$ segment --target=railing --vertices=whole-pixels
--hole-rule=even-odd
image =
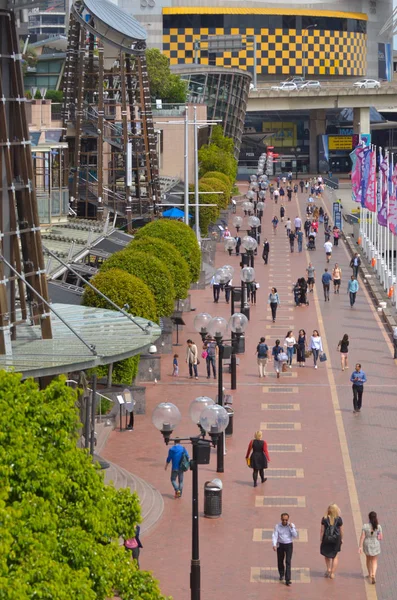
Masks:
[[[152,112],[153,116],[162,117],[171,117],[176,116],[176,117],[184,115],[186,108],[186,104],[168,104],[163,103],[161,108],[157,108],[156,104],[152,105]]]

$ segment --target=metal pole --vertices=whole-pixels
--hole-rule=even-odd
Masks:
[[[85,438],[85,449],[89,449],[90,447],[90,395],[88,394],[85,398],[85,428],[84,426],[85,432],[84,436]]]
[[[224,348],[222,344],[222,339],[218,342],[218,405],[223,406],[224,395],[223,394],[223,352]],[[224,433],[219,435],[217,446],[217,473],[224,473]]]
[[[92,393],[91,406],[91,423],[90,450],[90,454],[93,455],[95,446],[95,429],[96,407],[96,399],[97,375],[94,373],[92,377],[92,388],[91,395]]]
[[[200,241],[199,215],[199,194],[198,171],[199,171],[198,164],[198,136],[197,113],[197,108],[198,107],[194,106],[194,174],[195,208],[195,216],[196,236],[198,241]]]
[[[253,35],[253,82],[254,88],[256,91],[257,87],[257,46],[256,35]]]
[[[185,224],[189,225],[189,168],[188,149],[189,143],[188,126],[189,122],[188,107],[187,105],[185,108],[184,133],[184,220]]]
[[[199,509],[198,505],[199,501],[198,496],[198,439],[192,438],[193,454],[193,460],[191,461],[192,479],[192,553],[190,578],[191,600],[200,600],[201,591],[200,586],[201,572],[199,554]]]
[[[237,387],[237,369],[236,350],[236,346],[238,346],[239,340],[240,339],[234,339],[236,335],[232,333],[232,344],[231,365],[231,389],[236,391]]]

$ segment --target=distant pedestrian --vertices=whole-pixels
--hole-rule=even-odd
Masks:
[[[206,361],[207,375],[207,379],[210,379],[211,373],[211,369],[212,367],[213,378],[216,379],[216,361],[218,354],[218,347],[215,339],[210,335],[208,335],[204,343],[202,356]]]
[[[282,368],[282,361],[279,360],[280,354],[284,353],[283,352],[283,348],[280,345],[280,340],[276,340],[275,345],[272,349],[272,354],[274,362],[274,369],[277,375],[277,378],[280,378],[280,371]]]
[[[299,184],[301,192],[302,193],[303,193],[305,185],[305,184],[304,180],[300,180]]]
[[[298,280],[299,281],[300,289],[300,305],[304,305],[308,306],[309,304],[308,300],[307,299],[307,293],[308,285],[306,279],[303,277]]]
[[[305,235],[307,239],[308,238],[311,228],[311,221],[310,219],[306,219],[305,223],[304,224]]]
[[[305,190],[307,194],[309,190],[309,182],[307,179],[305,182]]]
[[[264,261],[264,264],[268,264],[268,260],[270,249],[270,245],[266,237],[263,244],[263,246],[262,257]]]
[[[349,295],[350,305],[352,307],[354,306],[356,299],[356,295],[359,289],[359,285],[357,280],[352,274],[350,281],[348,282],[348,286],[347,291]]]
[[[283,187],[280,187],[279,194],[281,200],[283,199],[285,195],[285,191]]]
[[[334,246],[336,246],[337,248],[338,244],[340,235],[340,231],[338,227],[336,226],[334,226],[332,232],[333,232],[334,242]]]
[[[253,486],[257,487],[258,472],[260,475],[263,484],[267,479],[264,475],[264,470],[268,468],[268,463],[270,460],[267,444],[262,438],[262,431],[257,431],[254,435],[254,439],[250,441],[246,455],[246,459],[249,460],[249,465],[253,470]]]
[[[331,504],[328,508],[326,513],[321,522],[320,543],[320,553],[325,557],[326,569],[325,577],[329,577],[331,579],[335,579],[335,572],[337,568],[339,559],[338,554],[340,552],[343,539],[343,521],[340,515],[340,508],[335,504]]]
[[[321,353],[323,353],[322,339],[317,330],[314,330],[310,341],[310,350],[312,351],[313,355],[314,368],[317,369],[317,362]]]
[[[351,260],[350,263],[350,267],[351,267],[353,271],[353,275],[357,280],[359,268],[361,264],[361,260],[357,252]]]
[[[327,226],[328,226],[329,221],[329,217],[327,213],[324,213],[324,225]]]
[[[291,184],[293,178],[293,174],[291,170],[288,174],[288,180]]]
[[[356,414],[361,411],[362,403],[362,398],[364,389],[364,385],[367,381],[366,375],[361,369],[361,363],[356,363],[355,370],[352,374],[350,380],[352,382],[353,398],[353,413]]]
[[[290,218],[288,217],[285,225],[287,237],[289,237],[289,235],[291,231],[292,227],[292,223]]]
[[[299,189],[298,184],[294,184],[293,190],[294,194],[294,198],[297,202],[298,196],[298,191]]]
[[[303,234],[302,230],[299,230],[296,235],[297,239],[298,248],[298,252],[300,253],[302,252],[303,240]]]
[[[294,220],[295,233],[296,233],[301,229],[302,225],[302,221],[300,217],[298,216],[296,216]]]
[[[296,237],[295,233],[292,231],[290,231],[289,236],[290,252],[293,253],[294,251],[294,245]]]
[[[238,234],[235,238],[236,242],[236,249],[235,249],[237,257],[240,253],[241,241],[242,241],[240,236]]]
[[[394,355],[394,359],[397,359],[397,326],[393,328],[393,337]]]
[[[315,282],[315,268],[312,264],[311,261],[306,269],[307,275],[307,283],[309,288],[309,292],[312,293],[313,291],[314,286]]]
[[[284,220],[285,212],[285,208],[283,204],[280,207],[280,219],[282,223]]]
[[[189,455],[185,447],[181,445],[180,441],[177,437],[174,441],[174,446],[169,449],[168,455],[165,466],[165,470],[167,470],[169,463],[172,462],[171,473],[171,483],[175,492],[175,498],[181,498],[183,490],[184,473],[187,469],[183,466],[183,459],[185,455],[189,461]]]
[[[290,187],[287,188],[287,193],[288,201],[292,201],[292,188]]]
[[[174,354],[173,359],[173,371],[172,376],[176,377],[179,376],[179,369],[178,358],[179,358],[178,354]]]
[[[265,337],[261,337],[258,345],[256,350],[258,369],[260,378],[266,377],[266,367],[268,359],[268,353],[269,349],[266,343]]]
[[[296,344],[296,340],[294,336],[293,335],[293,331],[291,330],[287,332],[287,335],[284,341],[284,346],[286,349],[287,355],[288,357],[287,364],[291,370],[292,367],[292,359],[293,357]]]
[[[359,553],[365,552],[366,558],[366,563],[368,571],[368,575],[369,579],[372,584],[376,584],[376,575],[378,563],[378,557],[381,552],[380,541],[383,541],[383,535],[382,528],[378,521],[377,514],[375,511],[371,511],[368,516],[369,523],[363,525],[362,532],[359,543]]]
[[[230,297],[233,286],[233,282],[231,278],[224,286],[225,298],[226,303],[229,304],[230,300]]]
[[[194,344],[192,340],[188,338],[187,342],[186,359],[189,369],[189,375],[192,380],[193,376],[193,371],[196,381],[198,378],[198,352],[196,344]]]
[[[280,300],[279,296],[275,287],[272,287],[268,298],[268,302],[270,305],[272,315],[272,319],[274,323],[276,319],[276,317],[277,309],[280,304]]]
[[[332,276],[334,287],[334,292],[335,294],[339,294],[340,287],[342,278],[342,271],[338,264],[339,263],[336,263],[332,272]]]
[[[272,220],[273,229],[274,233],[276,233],[279,220],[278,220],[277,216],[274,216]]]
[[[324,301],[329,301],[330,299],[329,295],[330,289],[330,282],[332,281],[332,277],[330,273],[328,272],[328,268],[325,268],[324,272],[322,276],[322,280],[324,295]]]
[[[212,287],[213,295],[213,299],[214,303],[218,303],[219,299],[220,291],[220,283],[216,275],[213,275],[210,282],[210,286]]]
[[[274,189],[273,196],[275,203],[277,204],[279,196],[280,196],[280,191],[278,189]]]
[[[300,329],[298,334],[297,347],[297,362],[300,367],[304,367],[306,358],[305,354],[306,350],[306,335],[305,330],[301,329]]]
[[[257,291],[259,289],[260,285],[259,282],[258,284],[255,280],[249,284],[249,288],[250,300],[251,304],[256,305]]]
[[[347,367],[348,369],[348,361],[349,341],[348,334],[344,334],[342,339],[339,342],[337,348],[340,352],[341,360],[341,366],[343,372]]]
[[[326,241],[324,244],[324,248],[326,255],[326,259],[327,263],[329,263],[332,255],[332,251],[333,245],[331,241]]]
[[[282,581],[285,575],[286,586],[290,586],[292,582],[291,579],[291,562],[293,551],[293,540],[297,537],[298,533],[294,524],[289,522],[289,517],[288,513],[281,513],[281,523],[276,524],[273,531],[272,540],[273,550],[277,552],[277,559],[279,575],[279,580]]]
[[[331,234],[331,230],[329,226],[325,224],[324,225],[324,236],[325,242],[328,242],[330,240]]]
[[[140,526],[136,524],[135,531],[135,535],[133,538],[125,539],[124,546],[127,551],[131,551],[132,557],[135,561],[136,559],[138,569],[140,568],[139,559],[140,551],[143,547],[140,538]]]

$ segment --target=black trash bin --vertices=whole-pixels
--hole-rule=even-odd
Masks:
[[[222,512],[222,490],[221,483],[216,483],[212,481],[206,481],[204,487],[204,516],[208,518],[217,518],[221,516]]]
[[[233,424],[234,410],[228,406],[225,406],[225,408],[229,415],[229,422],[225,430],[225,435],[227,436],[231,436],[233,433]]]

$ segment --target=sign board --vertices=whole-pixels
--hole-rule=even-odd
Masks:
[[[344,135],[336,136],[328,135],[328,146],[329,150],[353,150],[353,135]]]
[[[243,42],[241,35],[216,35],[208,37],[208,52],[216,52],[238,50],[242,50],[245,45]]]

